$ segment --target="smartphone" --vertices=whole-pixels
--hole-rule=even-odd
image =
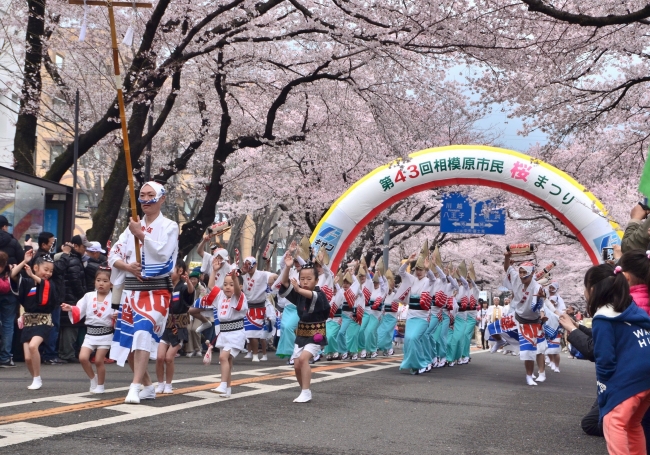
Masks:
[[[613,247],[604,247],[602,250],[602,257],[603,261],[613,261],[614,259],[614,251]]]
[[[54,239],[54,241],[52,246],[49,252],[52,255],[56,253],[57,241],[58,240],[55,236]]]
[[[650,211],[650,207],[648,205],[648,199],[646,196],[643,200],[638,203],[644,210],[648,212]]]

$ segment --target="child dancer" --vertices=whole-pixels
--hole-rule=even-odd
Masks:
[[[607,263],[588,269],[584,279],[585,293],[589,314],[593,316],[593,335],[599,407],[608,450],[611,455],[646,453],[646,443],[641,421],[650,406],[650,361],[648,335],[650,328],[650,316],[633,302],[629,286],[620,266],[614,268]]]
[[[75,324],[84,318],[87,331],[79,355],[80,364],[90,380],[90,393],[104,394],[105,372],[104,360],[110,349],[114,331],[113,325],[117,315],[117,311],[111,308],[112,297],[110,277],[111,269],[101,265],[96,272],[94,285],[96,290],[85,294],[83,298],[74,306],[64,303],[60,306],[63,311],[67,312],[71,322]],[[94,372],[90,360],[91,354],[96,350],[95,363],[97,373]]]
[[[244,326],[244,319],[248,310],[247,300],[242,290],[243,278],[236,269],[224,278],[222,290],[214,285],[214,273],[211,274],[209,285],[212,290],[208,297],[217,294],[213,304],[220,323],[220,332],[207,347],[209,351],[213,345],[220,349],[221,384],[216,388],[211,390],[223,398],[231,397],[231,375],[234,358],[245,349],[246,337]]]
[[[173,287],[173,291],[166,326],[159,344],[156,361],[156,370],[158,382],[155,393],[173,394],[172,382],[175,366],[174,362],[176,355],[184,343],[188,341],[189,309],[193,304],[194,287],[189,279],[185,263],[179,259],[170,276]]]
[[[295,373],[302,392],[294,401],[300,403],[311,401],[312,395],[310,390],[311,376],[310,360],[320,353],[322,347],[327,346],[326,329],[326,321],[330,312],[330,305],[324,292],[317,286],[318,280],[318,273],[311,263],[306,264],[300,272],[299,281],[289,279],[289,268],[294,260],[288,254],[284,257],[286,266],[282,273],[282,286],[279,294],[296,305],[300,320],[296,333],[296,342],[293,355]]]
[[[33,270],[26,264],[32,260],[34,252],[31,250],[26,252],[23,262],[11,268],[11,284],[12,292],[18,296],[18,300],[25,310],[19,321],[19,327],[22,323],[23,328],[21,336],[21,343],[23,343],[25,362],[34,382],[27,389],[36,390],[42,388],[42,380],[40,376],[40,362],[39,346],[48,337],[53,325],[51,314],[56,307],[55,296],[57,291],[53,283],[49,281],[54,269],[54,263],[49,255],[39,257],[35,260]],[[24,269],[27,277],[21,277],[20,272]]]

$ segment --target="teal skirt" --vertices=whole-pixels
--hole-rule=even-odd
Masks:
[[[424,334],[428,326],[426,319],[418,318],[411,318],[406,321],[404,340],[404,356],[401,364],[400,369],[420,369],[426,367],[432,360],[427,358],[423,342],[424,340]]]
[[[338,335],[341,328],[341,324],[332,320],[326,321],[326,334],[328,343],[325,347],[324,352],[326,354],[332,354],[342,352],[339,350],[338,339]]]
[[[397,320],[393,313],[384,313],[378,327],[377,332],[377,339],[378,349],[385,351],[389,351],[392,347],[394,332],[397,322]]]
[[[276,356],[283,358],[290,358],[294,351],[295,342],[296,336],[295,332],[299,322],[299,318],[296,306],[292,304],[287,304],[284,309],[281,319],[281,333],[276,352]]]
[[[365,339],[364,347],[368,353],[375,353],[378,348],[378,328],[380,321],[375,315],[369,314],[368,317],[368,321],[365,328],[361,336]]]
[[[436,354],[439,359],[447,359],[447,341],[449,333],[449,316],[445,313],[443,313],[443,321],[439,323],[434,332],[434,337],[436,341]]]

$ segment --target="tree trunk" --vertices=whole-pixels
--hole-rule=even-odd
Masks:
[[[36,132],[41,98],[42,84],[40,71],[44,52],[43,45],[45,29],[45,8],[46,0],[27,0],[29,14],[26,32],[26,50],[23,81],[19,112],[16,124],[16,131],[14,139],[14,166],[15,170],[34,175],[36,170],[34,160],[37,142]]]

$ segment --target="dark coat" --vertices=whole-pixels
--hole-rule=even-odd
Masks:
[[[65,272],[65,295],[63,302],[76,306],[77,302],[86,294],[86,285],[85,272],[81,256],[76,252],[73,249],[69,255],[68,266]],[[61,317],[61,326],[69,326],[71,323],[68,317]],[[85,324],[81,323],[73,324],[75,326],[82,326]]]
[[[8,256],[8,263],[9,265],[21,263],[24,259],[24,249],[14,237],[9,233],[5,231],[0,229],[0,251],[5,252]]]
[[[581,325],[575,330],[571,331],[568,335],[568,342],[578,351],[584,356],[586,360],[595,361],[594,352],[592,330],[582,325]]]
[[[95,276],[99,266],[107,260],[102,260],[102,258],[100,255],[100,259],[96,260],[91,257],[88,260],[85,265],[85,276],[86,292],[90,292],[94,290],[95,282]]]

